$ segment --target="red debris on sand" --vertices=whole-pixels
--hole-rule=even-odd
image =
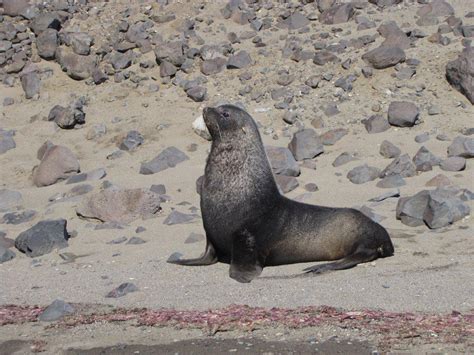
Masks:
[[[37,321],[38,316],[44,309],[44,307],[32,306],[5,305],[4,305],[0,307],[0,326],[8,324],[14,324],[28,322],[33,322]]]

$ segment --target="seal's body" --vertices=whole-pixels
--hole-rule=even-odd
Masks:
[[[240,282],[249,282],[261,273],[263,267],[303,262],[339,260],[335,262],[313,267],[305,271],[317,273],[329,270],[345,269],[378,258],[392,255],[394,250],[389,236],[384,228],[355,209],[325,207],[301,203],[284,197],[279,191],[272,173],[256,124],[248,113],[236,106],[224,105],[216,108],[204,108],[204,119],[213,140],[205,171],[201,192],[201,208],[207,240],[206,252],[199,258],[177,260],[172,262],[183,265],[208,265],[219,261],[230,264],[230,276]]]

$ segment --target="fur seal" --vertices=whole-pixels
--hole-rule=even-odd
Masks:
[[[358,264],[393,255],[394,249],[388,233],[383,227],[355,209],[326,207],[301,203],[287,198],[280,193],[274,178],[256,123],[246,111],[234,105],[223,105],[216,107],[206,107],[202,115],[212,138],[212,146],[207,162],[201,190],[201,208],[207,243],[205,251],[200,258],[174,260],[169,262],[181,265],[209,265],[219,262],[230,264],[229,276],[240,282],[249,282],[260,274],[265,266],[271,266],[314,261],[337,261],[307,268],[305,272],[314,273],[351,268]]]

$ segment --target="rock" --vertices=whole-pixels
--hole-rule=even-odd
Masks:
[[[293,155],[288,148],[282,147],[266,146],[265,149],[271,165],[273,172],[278,175],[293,176],[300,176],[300,168]]]
[[[67,73],[67,75],[76,80],[82,80],[87,79],[91,76],[97,65],[97,59],[95,55],[84,56],[73,53],[71,50],[64,47],[59,47],[56,52],[56,58],[61,67],[62,70]]]
[[[275,175],[275,180],[280,190],[283,194],[287,193],[295,189],[299,186],[299,184],[296,178],[291,176],[279,175]]]
[[[39,75],[35,72],[30,72],[21,76],[21,81],[22,87],[25,93],[25,98],[30,99],[39,94],[41,86],[41,81]]]
[[[348,152],[343,152],[336,158],[332,164],[334,167],[338,167],[347,163],[351,161],[357,160],[357,159],[354,154],[352,154]]]
[[[197,216],[193,214],[187,214],[179,212],[180,211],[173,210],[164,221],[163,224],[167,225],[171,225],[182,224],[187,223],[197,218]]]
[[[410,102],[400,101],[395,101],[390,103],[388,110],[388,120],[391,125],[402,127],[410,127],[414,125],[418,119],[420,114],[419,108],[414,104]]]
[[[120,237],[119,237],[112,240],[106,243],[106,244],[110,244],[114,245],[121,244],[127,241],[127,238],[124,236]]]
[[[227,59],[220,57],[217,58],[209,59],[202,62],[200,67],[201,71],[204,75],[213,75],[223,71],[227,63]]]
[[[404,62],[406,58],[405,53],[400,47],[391,47],[381,46],[366,53],[362,56],[362,59],[369,63],[376,69],[384,69],[395,65],[401,62]]]
[[[202,115],[200,115],[193,121],[192,126],[194,132],[203,138],[209,141],[211,141],[212,138],[207,127],[205,123]]]
[[[381,178],[392,175],[399,175],[402,177],[411,177],[416,175],[416,168],[408,155],[409,154],[404,154],[399,157],[395,159],[381,172],[380,176]]]
[[[469,38],[474,37],[474,25],[465,25],[463,26],[462,27],[462,33],[464,37]]]
[[[137,237],[134,236],[129,239],[126,244],[131,245],[138,245],[146,243],[146,241],[141,238]]]
[[[310,23],[306,16],[299,12],[296,12],[286,18],[283,22],[284,25],[288,27],[289,30],[294,30],[302,28],[306,26]]]
[[[438,17],[443,16],[447,16],[454,15],[454,10],[452,6],[443,0],[434,0],[429,3],[423,6],[418,10],[416,14],[421,17],[426,16]]]
[[[207,90],[205,87],[201,86],[194,86],[186,91],[186,93],[190,99],[191,97],[191,99],[196,102],[200,102],[204,101],[207,97]]]
[[[68,243],[69,235],[66,228],[67,221],[63,219],[59,219],[57,220],[47,220],[39,222],[29,229],[19,234],[15,241],[15,247],[20,251],[30,257],[36,257],[47,254],[56,249],[60,249],[68,247]]]
[[[316,53],[313,59],[314,64],[316,64],[322,66],[328,63],[333,62],[339,62],[340,60],[336,55],[331,52],[324,50],[323,50],[316,52]]]
[[[170,77],[175,75],[178,69],[178,68],[171,63],[167,61],[162,61],[160,64],[160,77]]]
[[[140,169],[140,174],[148,175],[149,174],[154,174],[163,170],[174,167],[178,164],[189,159],[187,155],[175,147],[172,146],[165,149],[152,160],[147,163],[142,163]]]
[[[390,191],[388,191],[388,192],[373,198],[369,199],[369,201],[374,202],[380,202],[389,198],[395,197],[399,197],[400,195],[400,190],[398,189]]]
[[[335,5],[336,1],[337,0],[316,0],[318,9],[321,13]],[[308,2],[310,2],[309,0]]]
[[[14,131],[6,131],[2,129],[0,129],[0,154],[3,154],[10,150],[15,148],[16,144],[13,138],[14,134],[15,134]]]
[[[129,293],[138,291],[138,290],[137,286],[132,283],[127,282],[121,284],[116,288],[107,293],[105,297],[108,298],[117,298],[122,297],[128,294]]]
[[[455,89],[459,91],[474,105],[474,47],[466,47],[457,59],[449,62],[446,66],[446,77],[448,81]]]
[[[74,174],[80,171],[79,162],[75,156],[67,147],[61,146],[54,146],[48,149],[47,149],[38,167],[33,171],[33,181],[35,186],[39,187],[52,185],[59,181],[67,178],[72,174]]]
[[[360,209],[359,207],[359,211],[363,213],[366,216],[376,222],[379,223],[383,220],[387,218],[386,217],[379,215],[374,212],[374,210],[369,207],[364,205]]]
[[[86,139],[91,140],[96,140],[104,136],[107,132],[107,128],[105,124],[104,123],[100,123],[92,126],[87,133],[86,138]]]
[[[362,121],[368,133],[371,134],[380,133],[390,129],[390,125],[387,120],[387,119],[382,116],[383,115],[375,114],[377,115],[373,115],[367,119],[363,120]]]
[[[307,185],[306,183],[304,187],[306,191],[311,192],[315,192],[319,190],[318,186],[314,183],[308,183]]]
[[[474,157],[474,138],[470,137],[461,136],[457,136],[452,143],[448,148],[448,157],[458,156],[466,158],[470,158]]]
[[[380,154],[386,158],[393,158],[397,157],[401,154],[401,150],[392,143],[386,140],[384,140],[381,144],[379,152],[380,152]]]
[[[402,49],[407,49],[411,47],[411,41],[409,37],[407,37],[406,33],[400,29],[395,21],[388,21],[379,26],[379,28],[377,29],[381,36],[385,38],[385,42],[382,42],[381,46],[386,47],[398,47]]]
[[[192,232],[187,238],[184,242],[186,244],[195,243],[200,241],[204,241],[206,239],[204,235]]]
[[[432,167],[440,164],[441,160],[441,159],[437,157],[429,151],[426,147],[422,146],[418,151],[413,158],[413,163],[415,164],[417,172],[418,171],[427,171],[432,170]]]
[[[320,136],[323,145],[333,145],[343,137],[348,134],[348,130],[343,128],[339,128],[337,129],[329,130]]]
[[[369,4],[370,3],[377,5],[379,7],[383,8],[395,5],[400,3],[404,0],[369,0]]]
[[[352,4],[348,3],[349,4],[343,4],[335,5],[322,12],[319,17],[319,21],[324,24],[330,25],[343,23],[347,22],[351,19],[355,12],[355,10]]]
[[[398,187],[406,185],[406,183],[404,179],[399,175],[391,175],[385,177],[379,181],[376,185],[377,187],[382,188],[391,188]]]
[[[99,168],[94,170],[93,170],[86,173],[77,174],[70,177],[66,182],[66,184],[70,184],[82,182],[87,181],[96,181],[101,179],[105,177],[107,174],[104,168]],[[83,186],[87,186],[89,185],[85,185]]]
[[[119,149],[127,151],[133,151],[137,149],[138,147],[144,143],[144,139],[143,135],[139,132],[135,130],[132,130],[128,132],[126,136],[122,141],[119,146]]]
[[[14,17],[17,16],[22,16],[27,19],[31,19],[32,13],[34,13],[33,6],[31,5],[29,0],[3,0],[3,15],[6,15]]]
[[[293,137],[288,146],[289,150],[290,150],[297,161],[307,159],[311,159],[323,153],[324,149],[323,145],[320,139],[315,130],[311,129],[305,129],[295,133]]]
[[[60,128],[65,129],[72,129],[78,124],[80,125],[85,123],[85,114],[82,109],[82,107],[76,107],[72,105],[65,107],[59,105],[55,105],[49,113],[48,118],[49,121],[54,121]]]
[[[432,187],[439,187],[452,185],[452,183],[449,179],[449,178],[442,174],[438,174],[427,182],[425,185],[425,186]]]
[[[348,172],[347,177],[352,183],[357,184],[362,184],[366,182],[375,180],[379,176],[380,172],[381,171],[377,168],[368,166],[367,164],[363,164],[365,165],[361,165],[354,168]]]
[[[466,159],[462,157],[456,157],[450,157],[440,162],[440,168],[445,171],[461,171],[465,169],[466,167]]]
[[[2,218],[0,223],[16,225],[28,222],[32,220],[36,215],[36,211],[32,210],[24,210],[26,211],[17,212],[13,212],[4,214]]]
[[[68,37],[69,37],[70,44],[73,51],[75,54],[86,56],[90,54],[90,50],[93,43],[93,38],[89,35],[87,33],[81,32],[76,32],[74,33],[70,33]]]
[[[75,309],[69,304],[60,299],[56,299],[39,315],[38,319],[41,321],[45,321],[49,322],[58,320],[66,316],[75,312]]]
[[[103,83],[108,80],[108,76],[99,68],[97,67],[93,69],[92,74],[92,79],[94,83],[94,84],[98,85]]]
[[[430,197],[429,191],[423,190],[413,196],[409,197],[403,197],[399,199],[396,209],[396,218],[400,220],[404,224],[412,227],[424,225],[423,216],[426,208]]]
[[[130,51],[125,53],[116,52],[112,53],[109,57],[109,61],[115,70],[122,70],[127,68],[131,66],[132,64],[132,56]]]
[[[47,29],[54,29],[58,31],[61,29],[61,20],[56,12],[43,12],[37,16],[31,21],[29,25],[32,30],[37,36]]]
[[[5,189],[0,189],[0,212],[4,212],[7,211],[21,207],[23,203],[23,199],[21,193],[16,191]]]
[[[59,44],[58,32],[54,29],[49,28],[44,31],[37,37],[36,42],[36,46],[38,51],[38,55],[43,59],[50,60],[55,58],[55,54]]]
[[[252,61],[250,56],[247,51],[241,50],[229,58],[228,62],[227,63],[227,68],[230,69],[240,69],[248,67],[252,62]]]
[[[429,140],[430,136],[428,132],[427,132],[420,134],[416,136],[415,137],[415,142],[419,143],[423,143]]]
[[[447,226],[461,219],[470,214],[470,209],[468,205],[464,204],[462,200],[453,193],[453,191],[448,188],[438,188],[429,192],[429,197],[428,202],[423,214],[423,219],[430,229],[441,228]]]
[[[146,189],[138,189],[107,189],[90,196],[83,201],[81,205],[76,208],[76,212],[80,217],[94,219],[104,222],[108,222],[129,223],[139,218],[146,219],[155,216],[161,209],[158,195]]]
[[[4,247],[1,244],[0,246],[0,264],[11,260],[15,257],[15,253],[9,249]]]
[[[175,252],[176,253],[172,253],[168,258],[167,261],[168,263],[172,263],[177,261],[180,260],[183,255],[181,253]]]

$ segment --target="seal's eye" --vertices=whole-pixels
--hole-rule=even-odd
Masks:
[[[230,113],[227,111],[223,111],[222,116],[226,118],[229,118],[230,117]]]

